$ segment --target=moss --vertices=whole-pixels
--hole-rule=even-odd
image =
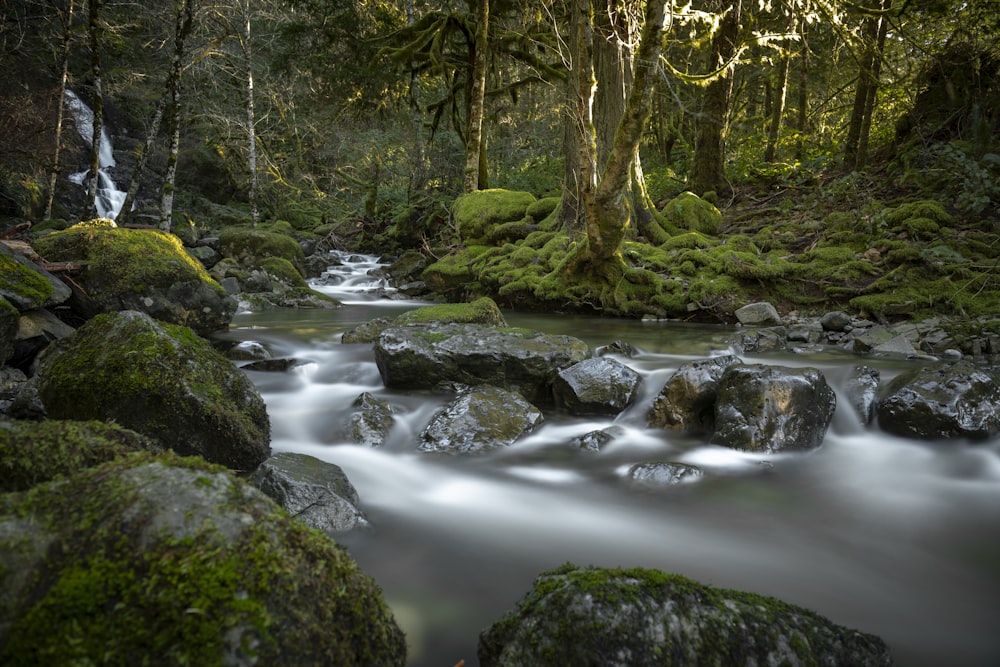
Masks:
[[[488,239],[493,227],[505,223],[518,221],[525,217],[528,207],[537,200],[531,193],[496,189],[468,192],[456,199],[452,208],[457,227],[463,241],[468,244],[481,244]]]
[[[54,288],[50,281],[41,274],[23,265],[8,255],[0,252],[0,296],[8,295],[19,301],[36,304],[40,306],[53,296]]]
[[[257,229],[227,227],[219,235],[219,248],[224,257],[231,257],[244,264],[255,265],[269,258],[282,258],[291,263],[301,275],[304,275],[304,253],[294,238],[285,234]]]
[[[529,204],[524,214],[536,222],[542,222],[556,211],[561,201],[561,197],[545,197]]]
[[[208,274],[201,263],[185,252],[180,241],[176,236],[159,231],[116,228],[100,225],[100,220],[76,225],[64,231],[52,233],[34,241],[37,251],[51,261],[87,261],[85,273],[88,283],[114,293],[144,293],[150,285],[167,288],[177,283],[192,281],[204,282],[220,295],[225,295],[225,291]]]
[[[157,450],[157,446],[147,438],[115,424],[94,421],[84,422],[47,420],[42,422],[6,421],[0,423],[0,493],[25,490],[37,484],[76,473],[83,469],[141,450]]]
[[[954,221],[953,216],[946,212],[942,204],[935,200],[919,200],[888,209],[884,212],[884,219],[890,227],[900,226],[910,220],[917,219],[925,219],[943,226],[951,225]]]
[[[472,323],[493,326],[506,326],[506,322],[497,304],[490,297],[482,297],[471,303],[453,304],[442,304],[422,307],[403,314],[396,319],[395,324],[402,325],[437,322]]]
[[[682,229],[694,231],[710,235],[716,235],[721,231],[722,219],[722,214],[715,206],[691,192],[683,192],[665,205],[661,213],[667,220]]]
[[[239,480],[199,460],[164,456],[155,460],[141,454],[73,476],[61,485],[39,486],[17,503],[17,513],[45,525],[56,544],[33,569],[34,580],[12,607],[6,641],[0,641],[0,661],[4,664],[285,664],[401,665],[406,657],[403,639],[376,586],[343,551],[321,533],[309,529]],[[162,496],[177,491],[168,504]]]
[[[270,275],[291,287],[304,288],[309,288],[300,271],[289,261],[282,257],[268,257],[261,260],[257,265]]]

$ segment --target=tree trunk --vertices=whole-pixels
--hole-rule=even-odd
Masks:
[[[243,20],[244,32],[242,38],[242,49],[246,79],[246,102],[248,153],[249,190],[252,226],[256,227],[259,223],[260,218],[259,207],[259,184],[257,164],[256,130],[252,52],[251,13],[249,0],[245,0],[241,7],[244,13]]]
[[[886,13],[891,7],[891,0],[880,0],[880,14],[866,19],[862,37],[864,44],[864,51],[860,67],[854,102],[845,143],[845,165],[851,169],[860,169],[866,165],[871,123],[877,97],[878,82],[888,26]]]
[[[802,161],[805,157],[805,136],[807,131],[808,111],[809,57],[809,50],[807,38],[807,23],[804,18],[800,18],[799,24],[800,44],[800,52],[798,96],[796,130],[798,134],[796,145],[796,159]]]
[[[733,84],[733,76],[730,70],[708,85],[704,92],[702,110],[698,120],[689,186],[697,194],[703,194],[710,191],[723,192],[730,190],[725,171],[725,141],[728,128],[729,105]],[[712,44],[712,68],[720,67],[736,54],[742,5],[742,0],[731,0]]]
[[[168,154],[166,171],[162,191],[159,227],[166,232],[171,229],[176,173],[180,142],[181,80],[183,69],[184,47],[186,39],[192,29],[196,0],[184,0],[177,12],[175,32],[175,47],[167,83],[168,96],[168,125],[171,139]]]
[[[482,134],[485,95],[487,47],[489,19],[489,0],[478,0],[476,33],[473,45],[474,52],[472,69],[469,84],[471,88],[468,109],[465,154],[465,163],[463,191],[470,192],[486,186],[481,177],[485,167],[485,155]]]
[[[93,78],[93,89],[94,93],[92,103],[93,121],[90,160],[90,168],[87,180],[87,197],[83,215],[83,219],[91,219],[97,217],[97,194],[99,182],[100,158],[103,128],[103,111],[102,66],[100,54],[100,33],[99,16],[102,0],[89,0],[88,32],[89,36],[91,60],[91,71]]]
[[[775,89],[774,101],[772,107],[767,139],[764,155],[764,162],[774,162],[776,155],[782,120],[785,110],[789,77],[791,54],[790,49],[784,48],[781,55],[781,62]],[[786,33],[791,30],[793,21],[790,9],[786,25]]]
[[[62,132],[65,108],[65,96],[68,78],[69,62],[72,39],[72,24],[75,0],[70,0],[65,14],[60,12],[63,30],[61,40],[62,53],[61,58],[61,72],[58,92],[57,115],[55,133],[55,147],[44,216],[46,220],[51,219],[54,200],[60,167]]]
[[[127,219],[132,211],[146,165],[154,143],[159,132],[170,92],[168,86],[158,103],[148,131],[146,140],[139,153],[122,206],[116,218],[116,223],[121,224]]]

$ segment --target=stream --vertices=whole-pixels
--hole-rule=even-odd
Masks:
[[[287,310],[237,314],[226,340],[263,342],[275,357],[294,357],[308,362],[286,373],[248,372],[269,407],[273,450],[302,452],[341,466],[357,489],[373,529],[339,537],[360,565],[377,580],[409,642],[409,666],[426,667],[475,666],[478,633],[513,607],[540,572],[564,564],[659,568],[714,585],[774,596],[812,609],[841,624],[878,635],[888,643],[899,666],[1000,666],[1000,437],[985,443],[924,443],[897,438],[861,425],[843,398],[822,447],[808,453],[760,456],[708,445],[705,440],[645,428],[645,411],[672,372],[683,363],[727,351],[733,327],[505,312],[509,325],[577,336],[595,348],[623,339],[639,350],[634,357],[615,357],[643,375],[642,391],[632,407],[613,421],[626,434],[596,453],[569,446],[573,438],[610,425],[611,421],[546,414],[546,423],[511,447],[477,456],[441,458],[416,451],[418,435],[449,395],[386,390],[381,383],[370,345],[341,345],[340,334],[374,317],[392,317],[423,303],[381,298],[386,286],[366,273],[378,265],[375,257],[355,257],[316,287],[346,304],[337,310]],[[367,391],[394,404],[397,420],[386,446],[375,450],[338,441],[336,433],[358,395]],[[706,476],[695,482],[652,491],[628,485],[622,476],[631,464],[646,461],[678,461],[702,466]],[[834,350],[804,354],[741,355],[746,362],[818,367],[837,390],[857,357]],[[880,369],[883,382],[917,361],[866,361]]]

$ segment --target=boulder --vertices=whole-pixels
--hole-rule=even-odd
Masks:
[[[209,276],[202,265],[185,251],[177,237],[160,231],[91,226],[82,223],[63,231],[52,233],[35,241],[37,250],[51,261],[82,261],[86,266],[74,279],[74,293],[70,305],[84,319],[103,313],[131,310],[141,311],[161,321],[188,326],[203,335],[227,328],[238,304]]]
[[[490,297],[482,297],[470,303],[450,304],[440,304],[421,307],[402,314],[395,319],[394,324],[400,326],[429,323],[463,323],[499,327],[506,327],[507,323],[497,304]]]
[[[31,421],[14,420],[0,422],[0,493],[23,491],[41,483],[75,474],[83,470],[134,452],[159,450],[158,446],[146,437],[115,424],[95,421],[86,422],[57,420]]]
[[[341,342],[345,344],[372,343],[376,341],[383,331],[393,325],[393,321],[387,318],[376,318],[364,323],[351,330],[344,332],[342,336]]]
[[[278,258],[287,261],[302,278],[305,274],[304,263],[305,256],[303,250],[295,239],[285,234],[254,228],[228,226],[219,234],[218,250],[224,257],[233,259],[242,266],[261,266],[267,259]]]
[[[581,340],[566,335],[553,335],[517,329],[504,329],[468,324],[433,324],[420,326],[390,327],[382,332],[374,347],[375,359],[383,381],[387,387],[402,389],[431,389],[443,381],[469,385],[487,384],[519,392],[528,401],[537,405],[551,403],[551,385],[553,377],[559,371],[589,357],[589,346]]]
[[[693,465],[675,462],[645,462],[630,466],[626,474],[626,479],[635,486],[646,488],[660,488],[674,486],[678,484],[696,481],[704,476],[702,469]]]
[[[573,448],[593,452],[598,452],[606,446],[625,435],[625,430],[619,426],[613,425],[604,429],[591,431],[576,437],[571,440],[568,444]]]
[[[770,597],[734,590],[711,587],[675,574],[642,568],[626,569],[583,568],[568,564],[538,576],[531,591],[518,603],[515,609],[481,633],[477,650],[481,667],[594,665],[632,667],[711,665],[850,665],[854,667],[892,665],[892,659],[886,644],[878,637],[840,626],[812,611]]]
[[[355,409],[347,419],[342,437],[346,437],[350,442],[369,447],[380,447],[384,445],[395,421],[393,407],[388,401],[380,400],[368,392],[364,392],[353,401],[352,405]]]
[[[584,360],[558,372],[553,381],[553,389],[556,405],[574,415],[617,415],[630,405],[634,399],[641,383],[641,377],[637,372],[613,358],[599,357]]]
[[[743,306],[735,311],[735,315],[741,324],[745,326],[775,326],[783,324],[781,318],[774,306],[767,302],[758,302]]]
[[[129,311],[99,316],[83,325],[73,335],[54,344],[40,359],[36,383],[39,395],[50,418],[113,421],[158,441],[161,445],[184,455],[199,455],[212,462],[240,470],[253,470],[270,455],[270,425],[263,400],[249,379],[211,345],[188,328],[155,321],[144,313]]]
[[[653,402],[647,416],[649,427],[671,429],[689,433],[711,433],[715,427],[715,405],[719,383],[727,367],[743,362],[733,354],[683,364],[670,377]]]
[[[714,236],[718,234],[721,229],[723,218],[722,214],[716,206],[691,192],[685,191],[678,195],[664,206],[661,213],[667,220],[680,229],[694,231]]]
[[[357,492],[341,468],[303,453],[281,452],[266,460],[249,478],[250,483],[274,500],[291,514],[300,519],[307,525],[331,535],[359,528],[369,528],[370,524],[364,514],[358,507],[359,501]]]
[[[836,396],[823,375],[815,369],[760,365],[739,364],[728,367],[720,380],[715,411],[716,430],[711,439],[713,443],[747,451],[766,452],[813,449],[821,445],[836,407]]]
[[[841,311],[832,311],[824,314],[820,319],[820,323],[824,331],[844,332],[850,330],[852,321],[852,317]]]
[[[475,245],[485,243],[494,227],[510,222],[518,221],[525,217],[529,206],[537,200],[531,193],[498,189],[488,189],[470,192],[459,196],[453,204],[452,211],[458,231],[463,241],[468,245]]]
[[[517,393],[490,386],[480,386],[462,390],[457,398],[434,416],[423,432],[419,450],[425,452],[438,452],[456,454],[477,453],[510,445],[543,421],[542,413]]]
[[[891,433],[908,438],[925,439],[969,438],[981,439],[990,437],[1000,432],[1000,374],[967,360],[914,369],[900,374],[884,386],[879,394],[876,408],[879,427]]]
[[[22,313],[18,321],[14,352],[11,356],[9,362],[13,365],[26,369],[30,368],[32,362],[40,352],[52,342],[67,337],[73,333],[74,329],[62,321],[46,309],[37,309]]]
[[[405,640],[374,581],[334,541],[294,519],[261,492],[219,468],[195,459],[140,454],[35,488],[31,494],[9,494],[0,498],[0,665],[132,664],[197,665],[404,665]]]
[[[870,424],[874,418],[875,408],[880,380],[880,373],[877,369],[866,366],[856,366],[851,369],[845,383],[845,393],[862,424]]]
[[[24,311],[58,305],[67,301],[71,295],[70,288],[60,280],[21,254],[7,247],[4,243],[0,243],[0,299],[4,299],[20,311]]]

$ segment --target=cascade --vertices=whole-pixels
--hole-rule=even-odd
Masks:
[[[119,212],[126,196],[126,192],[119,190],[108,170],[116,165],[113,153],[113,148],[106,129],[102,127],[99,149],[99,166],[96,205],[98,217],[114,219]],[[68,108],[74,119],[77,130],[86,143],[92,147],[93,131],[93,110],[73,92],[67,89],[65,93],[65,100]],[[77,184],[85,187],[89,169],[69,175],[69,179]]]

